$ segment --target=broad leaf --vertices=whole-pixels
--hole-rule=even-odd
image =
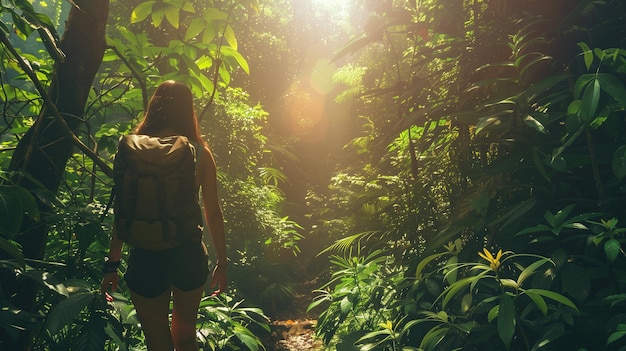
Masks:
[[[615,176],[621,181],[626,175],[626,145],[621,146],[614,152],[612,162],[612,170]]]
[[[172,26],[172,27],[177,28],[179,27],[179,17],[180,15],[179,8],[174,6],[168,6],[164,8],[165,16],[165,17]]]
[[[515,318],[515,307],[512,298],[508,294],[504,293],[501,296],[501,297],[497,319],[497,325],[498,333],[505,346],[507,350],[510,349],[511,342],[514,336],[516,323]]]
[[[23,218],[24,210],[21,202],[16,191],[15,186],[0,186],[0,235],[3,235],[9,238],[15,237],[20,230]]]
[[[586,68],[587,68],[588,71],[590,69],[594,59],[594,55],[593,52],[586,43],[582,42],[579,42],[578,45],[582,50],[582,52]]]
[[[533,292],[531,292],[525,291],[524,293],[531,299],[542,313],[545,317],[547,314],[547,305],[544,299],[540,295]]]
[[[449,254],[449,252],[440,252],[442,253],[437,253],[426,257],[419,262],[416,269],[415,274],[415,278],[419,280],[420,279],[422,278],[422,272],[425,267],[431,262],[440,257],[444,255]]]
[[[546,258],[537,261],[531,264],[522,271],[518,277],[517,282],[517,286],[521,286],[524,281],[533,274],[534,274],[537,269],[544,264],[550,261]]]
[[[601,88],[608,94],[618,101],[622,106],[626,107],[626,89],[623,84],[619,79],[620,78],[610,74],[602,73],[598,75],[598,79],[601,83]]]
[[[220,52],[225,60],[228,61],[231,66],[234,67],[236,66],[235,63],[242,68],[245,72],[249,74],[249,67],[248,63],[244,57],[237,51],[233,48],[229,46],[223,46],[220,48]]]
[[[545,126],[537,119],[533,116],[531,115],[527,115],[524,119],[524,123],[530,127],[543,134],[547,134],[547,132]]]
[[[611,262],[615,261],[621,250],[621,245],[619,241],[613,238],[612,238],[608,240],[607,240],[604,245],[604,250],[607,257]]]
[[[593,79],[590,84],[586,87],[582,98],[580,111],[579,111],[581,119],[587,123],[593,120],[593,116],[594,117],[597,110],[600,96],[600,81],[597,79]]]
[[[227,24],[224,29],[223,35],[226,40],[226,41],[234,50],[238,50],[238,45],[236,37],[234,32],[231,26]]]
[[[188,27],[184,37],[185,41],[189,41],[200,33],[205,29],[205,21],[201,18],[194,18]]]
[[[574,303],[571,300],[564,296],[555,292],[549,290],[539,289],[529,289],[525,291],[538,294],[542,296],[550,299],[567,306],[572,308],[578,311],[578,309]]]
[[[353,308],[353,304],[350,300],[348,296],[345,296],[340,302],[340,308],[341,312],[343,315],[347,315],[352,309]]]
[[[131,13],[131,23],[137,23],[143,21],[151,14],[153,6],[156,1],[147,1],[138,5]]]
[[[76,293],[78,294],[71,295],[54,306],[48,315],[46,322],[45,327],[51,335],[55,335],[62,329],[76,319],[84,308],[91,304],[97,295],[93,293]]]

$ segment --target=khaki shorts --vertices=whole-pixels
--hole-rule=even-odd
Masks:
[[[128,267],[124,278],[128,287],[135,293],[147,298],[156,298],[173,286],[184,291],[190,291],[203,286],[206,282],[209,273],[207,249],[202,242],[190,242],[171,249],[156,251],[149,251],[137,249],[131,249],[128,261]]]

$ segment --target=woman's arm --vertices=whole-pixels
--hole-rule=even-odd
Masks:
[[[199,183],[201,187],[205,221],[209,228],[210,235],[217,254],[217,264],[213,273],[211,287],[218,287],[214,294],[218,294],[227,289],[227,264],[226,245],[224,223],[222,211],[219,202],[217,191],[217,172],[214,159],[209,149],[206,146],[202,151],[202,155],[200,159]]]
[[[111,235],[111,239],[110,243],[109,252],[107,256],[107,262],[119,262],[121,258],[121,253],[123,246],[123,241],[118,238],[116,232],[115,226],[114,225]],[[107,270],[103,270],[104,275],[101,284],[101,293],[103,294],[107,293],[110,288],[113,292],[117,289],[118,285],[119,277],[117,269],[111,271]]]

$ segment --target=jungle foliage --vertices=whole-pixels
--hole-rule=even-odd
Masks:
[[[224,297],[203,299],[199,316],[199,341],[205,349],[262,349],[269,329],[267,313],[289,302],[297,276],[292,257],[300,252],[301,239],[326,247],[315,261],[328,259],[317,273],[328,280],[317,291],[309,309],[320,313],[316,331],[329,350],[626,350],[625,244],[626,100],[625,4],[618,0],[509,1],[505,0],[354,0],[347,9],[353,17],[325,33],[327,17],[313,10],[317,0],[230,1],[166,0],[111,1],[104,56],[74,133],[75,150],[63,168],[62,184],[56,189],[13,166],[12,156],[40,117],[40,112],[55,103],[46,95],[66,54],[58,47],[68,9],[89,6],[86,2],[0,0],[0,98],[3,107],[0,134],[0,348],[15,345],[46,350],[125,350],[143,347],[142,337],[125,285],[107,302],[97,291],[112,218],[105,214],[111,183],[108,173],[119,135],[132,131],[154,87],[165,78],[185,81],[192,87],[202,128],[218,162],[221,201],[225,215],[233,289]],[[305,25],[325,41],[344,44],[332,61],[341,66],[334,74],[337,107],[350,104],[350,128],[361,131],[340,150],[315,149],[316,156],[338,163],[326,185],[309,189],[305,216],[292,219],[285,190],[290,181],[282,170],[295,168],[297,136],[275,133],[270,112],[253,99],[278,99],[307,62],[306,35],[296,25]],[[43,227],[47,234],[43,257],[31,256],[25,234]],[[36,287],[32,308],[22,308],[15,286]]]
[[[362,7],[369,15],[360,34],[347,43],[337,56],[351,56],[334,78],[346,86],[338,101],[356,100],[354,112],[363,119],[363,133],[345,147],[352,162],[331,179],[332,194],[312,194],[319,237],[328,238],[332,275],[309,308],[321,310],[317,333],[334,350],[625,350],[624,327],[625,209],[624,204],[624,122],[626,103],[623,3],[618,1],[448,1],[366,1]]]

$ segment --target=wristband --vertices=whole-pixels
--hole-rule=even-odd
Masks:
[[[106,257],[103,265],[102,272],[105,273],[112,273],[116,272],[120,265],[120,261],[110,261],[108,257]]]

